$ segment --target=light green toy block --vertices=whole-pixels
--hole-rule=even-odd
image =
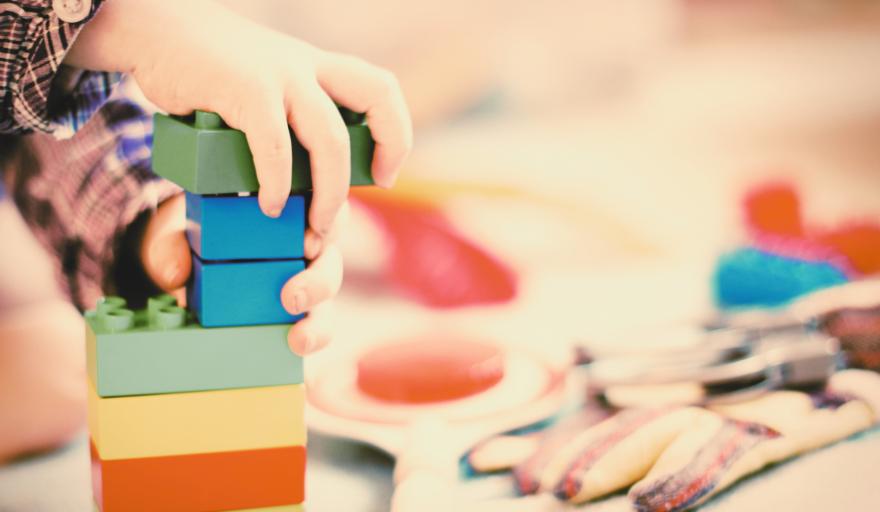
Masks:
[[[179,307],[173,297],[165,295],[151,298],[146,309],[135,311],[127,309],[124,299],[109,296],[99,301],[96,309],[86,313],[87,335],[87,364],[89,377],[101,397],[172,393],[293,384],[303,383],[303,360],[289,350],[287,343],[288,325],[269,325],[223,328],[203,328],[194,321],[187,311]]]
[[[159,114],[154,115],[154,129],[152,159],[152,167],[156,173],[195,194],[226,194],[258,191],[258,186],[252,154],[243,132],[228,127],[217,114],[198,111],[188,117],[175,117]],[[346,124],[350,140],[351,158],[351,186],[372,185],[371,165],[374,151],[374,142],[363,115],[340,108],[341,115]],[[297,194],[307,192],[313,188],[308,152],[290,131],[293,157],[291,192]]]

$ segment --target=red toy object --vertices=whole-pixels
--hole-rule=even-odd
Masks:
[[[387,402],[366,393],[358,383],[358,363],[362,355],[350,354],[334,362],[320,365],[307,377],[307,390],[309,426],[312,432],[353,439],[373,445],[395,457],[395,490],[390,511],[455,510],[457,489],[455,485],[461,457],[479,442],[499,433],[534,424],[558,413],[569,395],[566,388],[569,359],[549,358],[540,352],[532,352],[522,344],[494,342],[478,335],[471,340],[479,340],[477,346],[494,345],[504,362],[502,379],[480,393],[471,388],[469,396],[460,399],[417,403]],[[457,342],[463,334],[441,337],[436,330],[415,340],[432,340],[432,344],[470,350]],[[442,371],[426,365],[407,369],[417,372],[430,372],[435,385]],[[460,375],[442,375],[447,383],[460,381]],[[405,361],[413,365],[428,358]],[[477,379],[481,386],[489,384],[483,379]],[[464,363],[463,368],[473,367],[471,363]],[[508,507],[492,510],[512,510]]]
[[[362,356],[357,363],[357,388],[371,397],[388,402],[418,404],[432,403],[463,398],[478,394],[497,384],[504,377],[504,360],[500,350],[494,345],[474,341],[438,338],[409,342],[400,342],[378,346]]]
[[[302,503],[304,499],[304,475],[306,460],[305,446],[298,446],[229,452],[207,453],[127,459],[101,460],[92,442],[91,454],[93,495],[99,511],[153,512],[160,511],[167,512],[201,510],[221,510],[270,507]]]
[[[517,290],[517,277],[514,271],[487,251],[462,236],[450,222],[439,208],[425,203],[382,197],[362,190],[354,197],[367,208],[384,230],[391,244],[391,254],[386,267],[387,279],[408,296],[431,307],[445,308],[505,302],[514,298]]]
[[[755,244],[760,248],[780,255],[814,261],[827,261],[838,267],[851,277],[862,277],[880,272],[880,223],[868,220],[850,221],[831,229],[822,229],[805,223],[801,215],[800,200],[794,186],[783,183],[769,183],[753,188],[746,196],[743,202],[746,223]]]
[[[784,183],[769,183],[758,187],[748,193],[743,201],[747,226],[758,233],[798,238],[804,238],[806,235],[801,216],[800,199],[792,186]]]
[[[852,268],[861,275],[870,275],[880,272],[880,224],[865,221],[845,225],[833,230],[817,235],[814,239],[820,244],[831,248],[842,254],[846,255]]]

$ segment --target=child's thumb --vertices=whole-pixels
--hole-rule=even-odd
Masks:
[[[187,240],[184,231],[175,230],[159,235],[155,239],[147,241],[150,245],[146,252],[144,267],[147,274],[157,286],[166,291],[171,291],[183,286],[189,277],[192,266],[191,257]]]
[[[185,231],[185,202],[183,194],[179,194],[161,203],[148,222],[141,241],[140,255],[145,272],[155,285],[166,291],[172,291],[182,287],[189,277],[192,266],[190,253]]]

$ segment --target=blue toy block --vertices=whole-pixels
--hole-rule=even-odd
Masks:
[[[305,261],[300,259],[287,260],[217,262],[207,262],[193,254],[193,280],[187,291],[189,309],[194,312],[203,327],[213,327],[292,323],[303,317],[289,314],[281,304],[280,293],[285,283],[296,274],[305,269]]]
[[[187,234],[191,248],[203,260],[293,259],[305,257],[303,243],[306,221],[306,202],[304,196],[290,196],[280,218],[266,217],[260,210],[256,196],[203,196],[186,192]]]

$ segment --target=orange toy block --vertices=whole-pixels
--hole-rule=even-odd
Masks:
[[[127,459],[102,460],[91,442],[92,483],[95,501],[101,512],[123,511],[128,512],[153,511],[174,512],[213,511],[258,508],[300,503],[304,500],[304,483],[306,451],[304,446],[296,446],[251,450]]]

